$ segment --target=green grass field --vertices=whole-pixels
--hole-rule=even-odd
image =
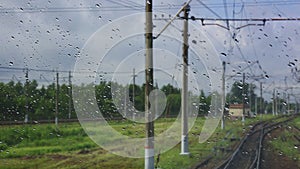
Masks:
[[[291,159],[292,159],[299,162],[298,163],[300,166],[300,143],[298,139],[297,141],[297,138],[300,139],[300,129],[299,131],[300,123],[300,118],[298,117],[291,122],[279,129],[282,131],[278,137],[272,138],[274,139],[270,141],[270,143],[277,153],[283,155],[287,156]]]
[[[16,126],[0,126],[0,168],[117,168],[121,169],[136,168],[143,168],[144,164],[144,159],[135,159],[122,157],[108,153],[92,141],[85,133],[79,123],[66,123],[59,124],[58,128],[53,124],[20,125]],[[210,155],[214,155],[214,158],[219,159],[224,158],[224,154],[216,148],[221,147],[230,147],[238,142],[238,139],[250,128],[251,124],[263,119],[268,119],[272,116],[264,116],[263,118],[247,119],[244,125],[239,121],[227,121],[225,132],[218,128],[209,140],[204,143],[200,144],[198,138],[205,120],[204,118],[198,118],[195,123],[189,134],[189,144],[190,156],[180,156],[180,144],[165,153],[161,154],[158,166],[165,169],[172,168],[188,168],[205,159]],[[144,137],[144,124],[138,124],[127,121],[114,121],[109,124],[123,134],[133,137]],[[171,125],[174,119],[161,119],[155,122],[155,132],[161,132]],[[237,141],[232,141],[231,138],[237,138]]]

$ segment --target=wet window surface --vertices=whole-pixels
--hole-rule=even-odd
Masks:
[[[251,0],[247,1],[237,0],[182,0],[178,1],[168,0],[88,0],[84,1],[56,0],[43,1],[39,0],[3,0],[0,5],[0,168],[180,168],[300,168],[300,116],[300,58],[299,54],[300,38],[300,2],[293,0]]]

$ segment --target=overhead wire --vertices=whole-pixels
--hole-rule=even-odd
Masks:
[[[111,3],[118,4],[117,6],[113,5],[114,6],[103,6],[97,7],[93,6],[81,7],[44,7],[24,8],[20,7],[18,8],[14,7],[6,8],[0,8],[0,13],[33,13],[64,12],[84,12],[115,11],[132,11],[133,7],[136,10],[144,10],[144,5],[135,4],[137,5],[135,5],[131,3],[133,5],[129,5],[128,2],[122,1],[120,1],[124,3],[121,3],[115,0],[111,1],[113,2]],[[240,6],[241,8],[245,5],[249,7],[262,6],[279,5],[283,6],[294,5],[300,5],[300,1],[294,0],[281,1],[277,0],[279,1],[264,1],[254,2],[236,3],[228,3],[227,1],[227,6],[235,4],[236,7]],[[183,5],[172,5],[174,6],[166,5],[155,5],[154,8],[158,10],[173,10],[177,9]],[[224,2],[222,3],[209,3],[210,8],[224,8]],[[193,8],[196,9],[201,9],[206,8],[202,5],[194,5]]]
[[[21,9],[11,8],[12,12],[26,12],[26,10],[28,10],[27,12],[38,12],[55,12],[55,10],[55,9],[60,10],[62,10],[61,12],[65,12],[63,10],[67,10],[65,11],[68,12],[73,10],[76,12],[77,10],[96,11],[102,11],[107,9],[107,11],[115,9],[128,10],[132,10],[132,7],[136,7],[142,9],[140,10],[144,10],[144,5],[134,4],[132,0],[131,2],[129,3],[133,5],[127,5],[125,1],[121,1],[119,2],[114,0],[111,2],[119,5],[121,6],[112,6],[111,8],[107,7],[99,7],[101,8],[93,7],[82,7],[76,8],[78,7],[69,8],[22,8],[22,11]],[[284,2],[280,1],[271,1],[273,2],[267,1],[262,1],[254,3],[247,2],[246,5],[249,6],[259,6],[272,4],[273,5],[291,5],[300,4],[300,2],[296,1],[290,1],[285,1]],[[207,5],[197,6],[194,7],[196,8],[206,8],[213,12],[217,17],[222,18],[217,13],[212,10],[212,8],[214,8],[221,7],[221,3],[210,3],[211,7],[209,9]],[[235,0],[232,4],[234,7],[234,11],[236,6],[242,6],[241,10],[244,10],[244,3],[237,3],[236,5]],[[166,5],[159,5],[156,7],[163,9],[172,9],[170,6]],[[227,5],[231,3],[226,3],[226,0],[223,0],[223,7],[225,8],[225,12],[228,13]],[[238,44],[234,44],[237,45],[238,49],[242,56],[244,60],[247,64],[247,58],[246,60]],[[0,13],[6,13],[9,12],[4,10],[10,10],[6,8],[2,8],[1,10],[0,8]],[[251,42],[253,46],[254,50],[253,39]],[[203,1],[197,0],[198,2],[202,2]],[[227,22],[230,20],[224,20]],[[53,9],[54,11],[50,11]],[[235,11],[232,13],[236,13]],[[253,52],[255,53],[257,52],[256,51]],[[257,54],[256,54],[256,58],[257,58]],[[225,17],[228,18],[228,16]],[[261,68],[261,66],[258,67]]]
[[[232,47],[231,52],[233,52],[234,48],[235,45],[236,47],[237,48],[240,55],[240,56],[245,63],[248,63],[248,61],[244,55],[239,45],[237,40],[236,39],[237,34],[236,33],[232,33],[229,29],[228,32],[231,38],[229,39],[231,39],[230,43],[231,41],[230,45],[233,41],[234,45]],[[250,66],[249,68],[253,76],[253,72]]]
[[[53,72],[64,73],[69,73],[70,71],[70,70],[57,70],[51,69],[53,70],[47,69],[41,69],[27,68],[11,67],[0,67],[0,69],[4,69],[4,71],[2,70],[0,70],[2,72],[20,71],[24,71],[26,70],[30,71],[43,72],[51,72],[49,73]],[[72,72],[70,73],[85,74],[92,74],[96,73],[109,74],[113,74],[117,73],[122,74],[132,74],[132,72],[127,71],[129,72],[124,71],[120,72],[101,71],[97,72],[91,71],[71,71]]]
[[[262,71],[262,75],[263,73],[265,77],[267,73],[265,73],[267,72],[263,70],[261,64],[260,64],[256,49],[254,45],[253,38],[253,36],[251,34],[252,30],[251,32],[251,28],[252,27],[248,26],[248,30],[250,39],[250,41],[254,54],[254,55],[256,58],[259,69]],[[247,15],[246,11],[243,9],[241,12],[244,14],[246,18],[248,18]],[[246,21],[247,25],[249,21]]]
[[[228,55],[230,55],[228,56],[233,55],[234,45],[232,45],[233,39],[234,38],[229,38],[229,46]],[[233,5],[233,9],[232,18],[236,19],[235,18],[235,14],[236,16],[235,9],[235,0],[234,0]],[[231,64],[230,57],[228,57],[227,58]],[[235,28],[235,21],[232,22],[234,23],[232,23]],[[236,69],[233,65],[230,64],[230,66]]]
[[[198,2],[202,5],[212,13],[219,18],[222,18],[220,15],[210,8],[204,3],[200,0],[197,0],[197,2]]]
[[[79,71],[63,70],[45,69],[39,69],[29,68],[11,67],[2,67],[4,66],[0,67],[0,72],[12,72],[21,71],[23,72],[27,70],[29,71],[40,72],[57,73],[55,72],[62,73],[68,73],[83,74],[92,74],[96,73],[101,74],[132,74],[132,71],[115,71],[117,72],[109,71]],[[172,67],[166,67],[168,68],[164,68],[164,70],[168,70],[175,69]],[[158,69],[155,71],[159,71]],[[1,70],[2,69],[4,70]]]
[[[225,17],[228,18],[228,14],[227,1],[225,0],[223,0],[225,13]],[[229,25],[229,21],[226,21],[227,27],[227,29],[230,29]]]
[[[115,4],[120,5],[126,8],[130,8],[134,10],[141,10],[141,8],[135,5],[134,5],[130,4],[132,5],[127,4],[125,4],[129,2],[124,3],[124,1],[120,0],[110,0],[110,2]]]

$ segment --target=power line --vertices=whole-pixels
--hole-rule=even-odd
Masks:
[[[111,3],[117,4],[122,6],[126,8],[130,8],[134,10],[144,10],[140,7],[143,5],[137,5],[139,6],[134,5],[130,4],[132,5],[127,4],[125,4],[129,2],[125,2],[120,0],[110,0]]]
[[[111,71],[97,71],[99,72],[91,71],[73,71],[73,72],[69,70],[62,70],[38,69],[23,68],[13,67],[1,67],[0,66],[0,72],[7,72],[7,73],[19,71],[21,72],[25,72],[27,69],[30,73],[30,71],[40,72],[53,73],[59,72],[57,73],[67,73],[71,72],[73,74],[100,74],[101,77],[104,73],[104,75],[121,74],[127,75],[132,74],[132,71],[119,71],[115,72]],[[168,67],[163,70],[171,70],[175,69],[177,68],[169,67]],[[41,73],[39,76],[40,78],[44,77]],[[163,71],[159,69],[158,69],[155,70],[158,71]],[[64,78],[68,78],[66,75],[65,77],[61,77]],[[1,70],[1,69],[5,69],[3,70]]]
[[[261,22],[266,23],[264,22],[286,21],[300,21],[300,18],[296,17],[298,18],[293,17],[291,18],[202,18],[190,17],[189,19],[193,20],[208,21],[233,21],[250,22]]]
[[[125,11],[140,10],[144,10],[144,5],[138,4],[137,3],[133,4],[133,2],[129,4],[124,1],[119,2],[115,1],[110,2],[119,5],[117,6],[104,6],[97,7],[93,6],[83,7],[54,7],[50,8],[46,7],[26,8],[2,8],[0,9],[0,13],[41,13],[62,12],[85,12],[118,11]],[[226,6],[244,7],[245,6],[251,7],[260,6],[278,5],[282,6],[295,5],[300,5],[299,1],[290,0],[288,1],[266,1],[254,2],[226,3],[227,5]],[[155,5],[154,8],[158,10],[170,10],[177,9],[183,5]],[[224,2],[222,3],[207,3],[206,5],[210,7],[211,8],[224,8]],[[202,5],[193,5],[193,9],[199,9],[208,8]]]
[[[252,48],[253,48],[254,54],[257,60],[258,60],[258,58],[256,50],[254,46],[253,40],[253,36],[251,34],[251,27],[248,27],[249,34],[250,36],[250,40]],[[246,11],[243,10],[246,18],[248,18],[247,15]],[[261,68],[260,64],[259,67]],[[248,21],[247,24],[249,24]],[[259,65],[259,62],[258,63]]]
[[[25,68],[11,67],[0,67],[0,69],[9,70],[19,71],[23,71],[27,70],[29,71],[44,72],[48,72],[53,73],[57,72],[62,73],[68,73],[71,71],[69,70],[58,70],[42,69]],[[84,74],[98,73],[107,74],[129,74],[133,73],[129,71],[127,73],[126,71],[120,72],[112,72],[104,71],[106,72],[101,71],[97,72],[91,71],[74,71],[71,73]],[[9,71],[4,71],[7,72],[11,72]]]
[[[198,2],[211,12],[216,16],[219,18],[223,18],[222,17],[210,8],[200,0],[197,0],[197,2]]]
[[[184,9],[187,5],[190,5],[188,4],[192,1],[190,0],[188,0],[177,12],[174,16],[172,19],[171,17],[171,19],[162,29],[157,35],[157,36],[153,38],[156,39],[167,29],[167,28],[179,15]],[[184,18],[187,19],[189,18]]]
[[[228,11],[227,4],[226,0],[223,0],[225,11],[225,17],[228,18]],[[229,29],[230,29],[229,26],[229,21],[226,21],[227,27]]]

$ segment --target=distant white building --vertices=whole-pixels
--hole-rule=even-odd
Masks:
[[[229,114],[232,119],[242,118],[243,114],[243,104],[232,104],[230,105],[229,106]],[[245,117],[250,116],[250,109],[249,105],[246,105],[245,103]]]

